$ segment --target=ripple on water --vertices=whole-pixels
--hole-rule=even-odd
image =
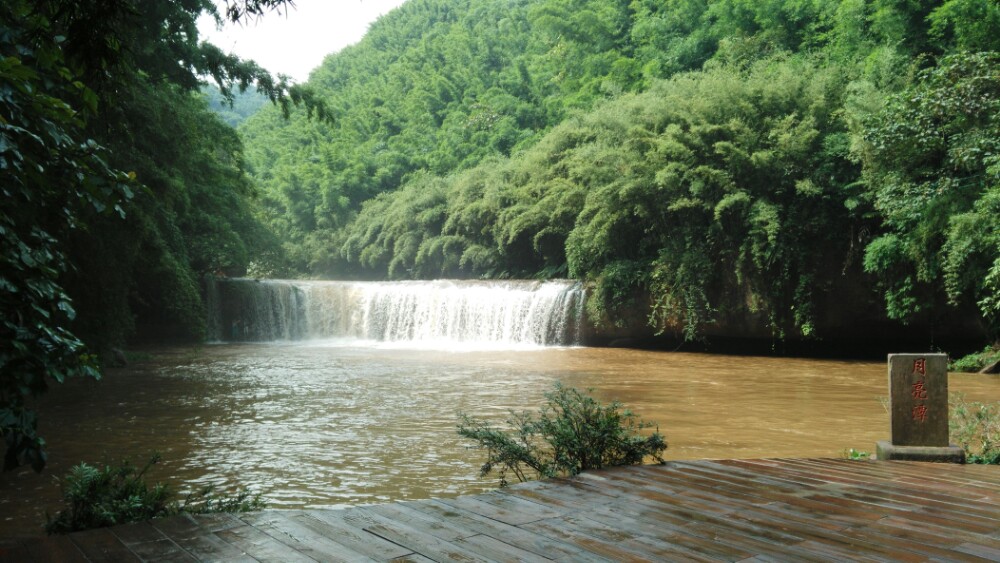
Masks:
[[[743,457],[840,456],[846,448],[869,450],[888,434],[888,418],[878,399],[885,396],[885,365],[878,363],[740,357],[583,348],[461,352],[393,349],[309,343],[303,344],[227,345],[158,351],[154,360],[109,373],[101,383],[76,381],[56,389],[42,402],[41,432],[50,443],[50,467],[41,477],[27,470],[0,475],[0,506],[4,515],[3,535],[38,533],[44,512],[57,510],[58,489],[53,479],[78,462],[141,458],[156,449],[165,455],[152,477],[171,482],[184,493],[208,485],[227,491],[239,483],[263,494],[274,508],[329,507],[396,500],[454,496],[493,488],[495,480],[478,478],[482,456],[454,433],[459,412],[500,422],[513,410],[537,408],[554,381],[581,388],[593,388],[602,401],[620,400],[646,419],[656,422],[669,441],[668,459]],[[965,392],[970,400],[995,400],[1000,394],[1000,378],[952,374],[951,389]]]

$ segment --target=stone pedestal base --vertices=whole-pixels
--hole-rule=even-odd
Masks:
[[[943,447],[917,446],[896,446],[889,441],[877,441],[876,455],[878,460],[920,461],[929,462],[959,463],[964,464],[966,459],[965,452],[962,448],[954,445]]]

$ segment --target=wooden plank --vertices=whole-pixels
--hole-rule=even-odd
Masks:
[[[454,543],[448,542],[409,526],[391,520],[364,508],[352,508],[345,511],[345,521],[379,537],[404,547],[416,553],[437,561],[488,561],[484,557]]]
[[[869,532],[875,532],[916,545],[928,546],[919,548],[921,552],[947,557],[946,552],[955,552],[958,545],[966,542],[959,530],[935,530],[921,525],[903,525],[885,519],[862,531]],[[980,543],[992,543],[994,547],[1000,548],[1000,541],[983,538]],[[968,558],[960,554],[950,556],[962,560],[969,560]]]
[[[702,556],[696,548],[705,543],[709,545],[715,542],[712,534],[690,534],[695,537],[681,539],[683,546],[672,541],[685,534],[684,526],[688,524],[684,519],[659,511],[651,511],[640,503],[628,503],[627,508],[617,504],[595,505],[581,505],[577,513],[578,517],[609,528],[627,529],[638,538],[644,538],[649,540],[669,542],[677,554],[682,554],[689,561],[710,560]],[[560,491],[533,490],[532,494],[538,495],[540,500],[545,498],[546,494],[556,494]]]
[[[157,541],[134,544],[129,547],[141,560],[163,562],[181,562],[185,563],[198,561],[195,558],[170,539],[165,538]]]
[[[812,554],[823,557],[830,561],[887,561],[887,558],[870,555],[860,550],[849,550],[822,541],[810,540],[799,544],[800,548]]]
[[[619,523],[624,526],[634,523],[642,525],[649,524],[655,525],[659,530],[668,529],[679,530],[689,523],[681,517],[675,517],[640,502],[620,502],[620,498],[609,502],[596,495],[589,495],[585,492],[573,487],[563,486],[543,486],[529,489],[518,489],[517,493],[540,502],[558,504],[574,513],[601,523]]]
[[[310,510],[297,517],[298,521],[331,538],[344,545],[354,551],[379,560],[391,560],[406,557],[412,555],[412,551],[351,525],[344,521],[344,510]]]
[[[674,549],[693,549],[686,556],[716,549],[720,539],[727,531],[719,527],[706,527],[710,530],[694,534],[691,528],[682,528],[690,525],[693,517],[701,517],[677,505],[678,496],[666,497],[666,502],[660,505],[661,511],[638,515],[639,507],[647,503],[646,499],[630,496],[629,487],[621,485],[617,479],[609,479],[602,476],[589,485],[611,496],[611,506],[620,504],[632,513],[645,518],[638,519],[605,511],[611,509],[605,504],[592,504],[580,506],[579,517],[618,530],[626,529],[633,534],[633,539],[657,542],[668,541]],[[755,544],[757,540],[751,538],[744,541],[735,542],[721,539],[722,543],[736,550],[746,550],[749,544]],[[531,493],[543,496],[549,494],[559,497],[568,487],[563,486],[555,490],[534,489]],[[581,481],[591,481],[586,474],[576,478]],[[774,546],[774,551],[781,552],[782,548]],[[609,532],[604,530],[604,538]],[[578,521],[578,529],[582,522]]]
[[[86,558],[76,545],[68,536],[62,535],[28,540],[23,543],[28,555],[28,560],[42,562],[55,562],[66,563],[87,562]]]
[[[880,520],[878,524],[884,526],[892,526],[919,532],[927,531],[933,534],[951,537],[960,542],[971,541],[978,542],[990,547],[1000,548],[1000,538],[992,538],[985,534],[992,530],[977,533],[968,529],[951,526],[944,526],[932,524],[909,518],[892,516]]]
[[[460,507],[468,511],[515,526],[542,519],[540,514],[548,514],[551,518],[559,515],[554,511],[538,511],[529,509],[522,512],[510,502],[497,502],[497,497],[488,495],[485,499],[479,496],[475,497],[461,497],[444,501],[449,504]],[[522,503],[528,503],[522,499]]]
[[[800,533],[804,531],[815,541],[821,541],[826,543],[832,547],[839,549],[854,547],[850,544],[860,541],[866,542],[868,549],[875,550],[879,550],[883,549],[876,539],[868,540],[862,537],[861,538],[855,537],[853,542],[848,538],[841,535],[829,534],[818,534],[810,532],[807,530],[798,530]],[[745,538],[738,541],[733,540],[733,543],[740,543],[748,548],[760,547],[759,544],[748,542]],[[906,557],[901,552],[894,555],[900,557]],[[745,511],[741,514],[745,517],[747,513]],[[787,526],[784,529],[792,529]],[[696,508],[695,512],[698,512]]]
[[[938,463],[903,461],[879,461],[875,462],[861,462],[865,470],[872,472],[877,472],[881,471],[890,472],[899,480],[910,478],[931,479],[938,482],[954,484],[986,484],[993,485],[994,490],[1000,486],[1000,469],[996,466],[968,464],[962,465]],[[843,467],[858,462],[847,460],[814,460],[804,459],[791,461],[806,461],[811,463],[820,462],[831,468]]]
[[[293,519],[294,516],[302,513],[295,511],[287,511],[272,510],[263,512],[247,514],[241,519],[280,542],[291,547],[298,552],[319,561],[344,562],[364,561],[371,560],[368,556],[354,551],[346,546],[322,535],[313,528]]]
[[[685,495],[678,495],[669,502],[663,503],[644,499],[635,503],[633,507],[646,506],[650,509],[641,511],[642,517],[678,526],[684,533],[695,534],[712,539],[719,537],[733,537],[740,535],[748,537],[751,542],[761,542],[765,545],[776,544],[770,551],[790,556],[794,554],[799,558],[808,557],[803,553],[799,553],[793,545],[804,540],[803,534],[796,535],[797,530],[779,529],[770,526],[771,522],[767,522],[763,525],[748,518],[734,519],[732,510],[725,510],[715,515],[709,510],[712,504],[718,501],[719,496],[711,497],[706,495],[703,499],[693,499]],[[763,544],[752,543],[760,550]],[[748,510],[754,506],[749,505],[742,510]]]
[[[882,504],[896,507],[902,510],[920,511],[951,520],[972,524],[979,524],[987,526],[1000,525],[1000,508],[985,510],[971,503],[961,504],[943,502],[924,498],[919,490],[909,494],[864,489],[858,492],[845,492],[841,495],[845,498],[857,499],[862,502],[868,502]]]
[[[415,554],[411,554],[409,555],[403,556],[389,560],[394,563],[437,563],[433,560],[428,558],[421,555]]]
[[[191,537],[208,533],[208,530],[202,527],[192,515],[184,513],[170,517],[154,519],[150,521],[151,525],[165,536],[174,539]]]
[[[84,555],[89,560],[96,563],[101,562],[119,562],[140,561],[139,557],[127,548],[109,528],[100,528],[68,534],[68,536]]]
[[[820,479],[800,479],[776,478],[769,474],[763,472],[735,471],[731,468],[726,468],[714,465],[710,462],[675,462],[670,465],[674,470],[678,470],[687,477],[696,476],[709,481],[727,483],[735,485],[751,486],[756,491],[765,491],[770,493],[793,494],[804,489],[826,484]],[[664,471],[654,471],[658,467],[652,466],[647,470],[643,471],[644,475],[655,477]]]
[[[476,514],[440,500],[431,500],[408,503],[413,508],[430,516],[444,519],[451,523],[485,535],[513,543],[524,549],[536,554],[556,559],[564,559],[582,562],[604,560],[593,557],[590,553],[570,543],[564,542]]]
[[[726,537],[728,542],[742,544],[735,547],[768,549],[773,552],[790,556],[797,551],[787,546],[800,542],[802,538],[763,527],[729,519],[724,515],[716,516],[699,510],[704,504],[690,505],[684,497],[676,496],[670,503],[654,503],[639,499],[629,502],[624,508],[630,516],[606,512],[607,506],[581,506],[581,513],[588,518],[628,527],[637,531],[663,534],[667,529],[716,541],[721,537]],[[557,496],[561,491],[556,490],[549,493],[543,490],[530,491],[539,496],[542,501],[548,493]],[[745,537],[746,541],[735,539],[737,535]]]
[[[482,501],[512,512],[521,514],[525,518],[532,518],[536,520],[540,520],[558,517],[564,514],[564,512],[554,507],[541,504],[520,497],[508,490],[502,490],[495,492],[477,496],[478,499]]]
[[[489,536],[478,534],[457,539],[454,543],[482,556],[491,561],[508,562],[512,563],[521,562],[545,563],[551,561],[551,559],[520,548]]]
[[[924,486],[960,488],[979,487],[985,490],[996,490],[996,484],[970,478],[962,465],[899,461],[883,462],[867,462],[863,461],[794,459],[784,461],[782,467],[789,470],[796,469],[802,471],[822,471],[824,474],[850,476],[860,485],[897,486],[909,487],[918,483]]]
[[[727,503],[729,499],[718,490],[702,495],[687,493],[674,496],[667,499],[646,498],[643,500],[659,503],[671,514],[687,522],[697,522],[712,525],[718,528],[726,529],[734,525],[734,514],[743,515],[738,519],[749,523],[750,527],[744,531],[751,535],[757,534],[761,540],[772,542],[785,543],[801,541],[802,537],[796,537],[794,531],[790,532],[793,527],[773,528],[774,523],[773,519],[765,525],[759,525],[746,515],[761,512],[768,509],[773,503],[767,505]]]
[[[392,504],[378,505],[366,507],[367,510],[408,526],[446,541],[452,541],[466,537],[477,535],[476,531],[454,525],[447,521],[430,517],[401,503],[402,504]]]
[[[278,541],[271,536],[248,524],[215,532],[216,536],[238,548],[241,552],[261,561],[282,561],[287,563],[310,562],[317,561],[297,551],[294,547]]]
[[[1000,561],[1000,548],[983,546],[980,542],[967,542],[956,546],[955,550],[980,557],[986,560],[993,561]]]
[[[903,552],[909,552],[919,556],[919,560],[945,558],[957,561],[985,561],[981,558],[966,554],[944,547],[944,538],[936,537],[926,534],[913,533],[899,528],[890,528],[888,533],[876,533],[887,529],[874,526],[864,529],[848,529],[842,532],[846,536],[864,540],[877,539],[881,545]],[[953,542],[947,542],[947,545],[957,545]]]
[[[952,464],[936,464],[916,462],[870,462],[861,464],[852,470],[875,476],[881,472],[890,472],[897,482],[910,485],[930,483],[951,488],[959,488],[980,489],[995,492],[1000,486],[1000,471],[994,466],[958,465]],[[831,464],[832,469],[844,464]],[[977,468],[985,468],[987,471],[977,471]]]
[[[186,537],[175,540],[178,545],[198,561],[221,561],[237,563],[250,563],[258,561],[234,545],[227,542],[213,533],[209,532],[205,535]]]
[[[764,488],[755,488],[752,483],[738,484],[719,482],[674,472],[659,472],[645,480],[635,480],[627,479],[623,482],[630,484],[633,489],[650,491],[642,496],[648,499],[668,503],[673,501],[671,495],[675,495],[679,498],[690,497],[712,498],[721,497],[724,501],[712,504],[712,511],[719,514],[724,514],[755,505],[763,505],[774,501],[780,494]],[[661,490],[668,486],[672,494],[665,496],[657,491]],[[726,494],[719,494],[724,490]]]
[[[754,478],[758,476],[765,476],[780,485],[789,485],[789,493],[793,494],[805,488],[825,485],[827,482],[817,477],[805,475],[797,475],[777,470],[777,464],[771,460],[764,459],[760,460],[706,460],[698,464],[704,470],[711,470],[720,475],[727,475],[731,478]]]
[[[112,532],[119,538],[124,545],[142,560],[167,561],[195,561],[195,559],[178,545],[158,530],[149,522],[136,522],[111,528]]]
[[[797,546],[807,541],[818,542],[827,545],[825,550],[839,553],[841,557],[849,557],[860,548],[866,548],[877,551],[882,548],[873,542],[867,546],[855,540],[841,536],[825,527],[805,524],[796,516],[778,515],[761,513],[771,507],[757,507],[739,512],[729,514],[716,522],[701,520],[683,529],[686,533],[691,534],[697,530],[705,530],[708,537],[713,538],[721,533],[732,534],[746,533],[746,528],[740,529],[741,522],[749,526],[755,531],[747,535],[765,542],[771,542],[782,545],[777,539],[784,535],[786,541],[789,536],[800,538],[800,542],[788,542],[785,547],[763,547],[759,544],[753,545],[758,549],[771,553],[788,552],[789,557],[804,558],[808,552]]]
[[[964,515],[959,512],[937,510],[933,508],[921,508],[885,500],[877,496],[867,496],[857,495],[845,492],[831,494],[811,495],[805,498],[831,504],[836,504],[854,509],[863,508],[883,517],[892,516],[898,516],[924,522],[935,523],[947,527],[960,527],[972,530],[986,531],[994,528],[990,521],[984,521],[972,515]]]
[[[202,523],[208,523],[214,528],[219,527],[212,524],[222,521],[221,519],[199,520],[193,515],[184,513],[177,516],[151,520],[150,524],[166,536],[171,538],[175,543],[198,561],[213,561],[252,562],[257,560],[249,556],[233,545],[216,536],[213,531],[203,526]],[[232,517],[228,522],[242,522]]]
[[[691,538],[678,534],[667,539],[653,538],[637,535],[599,523],[589,519],[566,516],[548,520],[531,522],[521,527],[529,530],[574,544],[597,555],[617,561],[645,561],[665,558],[674,559],[690,557],[688,550],[699,553],[701,557],[719,559],[733,560],[746,558],[752,554],[732,550],[701,539]]]
[[[909,542],[898,540],[908,533],[904,530],[899,530],[889,526],[883,526],[877,522],[864,525],[849,527],[837,532],[830,534],[814,531],[817,536],[821,536],[825,540],[831,540],[841,543],[854,543],[856,549],[861,549],[874,553],[885,553],[895,559],[913,559],[904,555],[904,553],[936,554],[942,555],[948,550],[942,550],[940,546],[933,544],[933,538],[928,534],[911,537]],[[939,538],[944,542],[947,538]]]
[[[246,525],[243,521],[238,518],[235,514],[227,513],[211,513],[205,514],[193,515],[193,519],[197,522],[200,527],[210,532],[216,532]]]
[[[695,480],[687,480],[679,476],[669,476],[680,480],[675,483],[671,481],[654,481],[637,478],[630,478],[626,475],[621,478],[600,483],[590,483],[605,489],[619,489],[622,495],[632,495],[631,501],[643,499],[657,502],[668,505],[674,505],[685,500],[709,497],[713,502],[703,504],[703,509],[714,514],[723,515],[755,505],[765,504],[771,500],[755,496],[753,487],[741,487],[737,494],[729,495],[719,495],[720,486]],[[676,485],[678,492],[662,493],[661,483]],[[708,495],[697,495],[697,490],[707,490]],[[582,476],[586,481],[586,476]]]
[[[834,501],[828,496],[813,496],[809,499],[818,500],[831,506],[829,510],[838,519],[851,516],[864,518],[863,514],[859,515],[855,512],[860,509],[868,513],[870,517],[882,518],[887,514],[912,514],[912,507],[900,505],[893,506],[888,503],[881,503],[877,510],[873,510],[869,507],[865,507],[865,503],[855,502],[843,503],[841,499]],[[919,514],[911,517],[930,522],[948,522],[934,515],[935,511],[921,510]],[[970,522],[969,518],[954,513],[945,515],[951,518],[960,518],[965,526],[977,526],[978,524]],[[788,504],[802,508],[808,508],[808,501],[786,499]],[[843,496],[845,488],[836,489],[827,492],[834,497]],[[751,460],[746,463],[766,463],[766,461]],[[849,462],[861,466],[868,464],[864,462]],[[816,475],[817,470],[811,470],[811,474]],[[845,509],[856,513],[844,513]],[[743,463],[741,462],[730,462],[725,463]]]
[[[952,506],[962,507],[966,512],[993,519],[1000,519],[1000,509],[995,504],[1000,498],[984,498],[981,491],[970,494],[966,484],[960,487],[953,483],[932,479],[939,469],[933,466],[942,464],[933,464],[927,468],[928,472],[919,483],[906,483],[898,479],[898,473],[894,473],[892,478],[886,478],[869,471],[870,462],[855,462],[855,471],[850,474],[855,476],[854,488],[860,492],[868,492],[882,494],[889,498],[928,501],[927,505],[945,508]],[[826,469],[825,475],[835,472],[840,475],[845,475],[848,471],[841,466],[834,465]],[[902,469],[909,469],[903,464]],[[995,489],[989,492],[996,493]]]
[[[731,514],[728,518],[734,522],[747,522],[775,533],[779,532],[802,538],[802,543],[812,542],[826,545],[828,550],[839,552],[853,552],[861,548],[878,549],[877,545],[866,546],[841,535],[840,532],[848,527],[841,524],[830,525],[824,512],[796,509],[780,504],[775,504]],[[818,510],[826,510],[825,506],[820,505]]]
[[[147,543],[167,539],[165,535],[154,527],[148,522],[137,522],[117,526],[110,528],[113,532],[125,545],[129,546],[142,543]]]

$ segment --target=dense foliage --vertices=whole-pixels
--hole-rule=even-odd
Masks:
[[[63,244],[76,225],[81,207],[100,211],[116,205],[130,194],[127,177],[107,166],[104,149],[83,134],[86,117],[96,111],[95,93],[84,85],[64,79],[71,75],[58,40],[39,40],[38,35],[51,33],[49,21],[20,1],[0,6],[0,56],[0,231],[0,381],[0,433],[5,441],[5,470],[27,462],[38,470],[45,464],[42,439],[36,435],[35,413],[25,405],[28,398],[44,392],[50,378],[61,382],[65,377],[97,374],[95,360],[84,352],[82,342],[66,328],[77,314],[59,281],[68,268]]]
[[[166,484],[158,483],[150,487],[146,480],[146,472],[162,458],[155,453],[141,469],[127,460],[118,465],[105,465],[97,467],[84,463],[74,466],[61,480],[65,508],[47,520],[46,531],[50,534],[63,534],[100,527],[108,527],[131,522],[139,522],[180,513],[245,512],[263,509],[266,504],[259,495],[243,489],[231,496],[219,496],[209,487],[189,496],[183,501],[177,501],[175,492]]]
[[[884,109],[867,119],[863,140],[863,158],[868,195],[886,230],[866,248],[865,269],[875,273],[885,289],[888,315],[904,319],[936,304],[935,297],[946,298],[949,304],[957,306],[968,300],[995,327],[1000,327],[1000,52],[952,55],[943,58],[933,67],[921,71],[910,86],[888,98]]]
[[[542,0],[412,0],[374,25],[363,42],[329,58],[310,80],[331,105],[335,124],[308,122],[295,114],[283,125],[276,111],[263,111],[242,126],[251,172],[261,187],[267,222],[285,237],[286,250],[299,268],[315,275],[404,278],[451,276],[572,276],[594,281],[593,319],[602,319],[621,305],[648,307],[651,324],[695,338],[714,324],[735,320],[760,335],[815,337],[847,306],[866,313],[884,307],[884,319],[921,324],[963,318],[967,335],[997,336],[1000,244],[996,231],[996,88],[1000,6],[992,0],[814,2]]]
[[[44,391],[50,382],[77,375],[98,376],[99,355],[143,329],[150,335],[197,340],[205,336],[205,320],[198,279],[207,272],[245,270],[253,254],[278,246],[254,216],[251,186],[244,171],[241,142],[232,130],[215,118],[197,92],[200,75],[213,75],[225,96],[252,84],[283,108],[295,101],[323,115],[325,106],[308,91],[274,79],[254,63],[226,55],[211,45],[198,42],[195,19],[204,12],[222,16],[208,0],[159,2],[119,1],[9,0],[0,5],[0,319],[0,432],[5,442],[5,469],[27,462],[39,470],[46,462],[30,401]],[[284,5],[284,0],[235,0],[226,4],[228,19],[257,15]]]
[[[510,472],[521,482],[533,478],[546,478],[578,474],[583,471],[614,466],[642,464],[647,458],[662,462],[661,455],[668,445],[659,431],[643,436],[641,431],[654,425],[643,421],[620,403],[601,404],[590,395],[557,383],[552,391],[545,394],[546,403],[539,412],[512,412],[507,421],[508,428],[496,428],[488,422],[463,415],[458,428],[459,435],[473,441],[478,449],[486,450],[487,460],[481,468],[482,477],[496,471],[502,487],[508,484],[507,476]]]

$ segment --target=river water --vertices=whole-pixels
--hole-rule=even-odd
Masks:
[[[889,437],[888,416],[879,399],[887,395],[886,363],[713,355],[576,347],[465,351],[425,350],[324,340],[295,343],[225,344],[156,350],[127,368],[110,370],[102,382],[73,381],[52,390],[41,402],[41,433],[49,443],[50,463],[41,476],[25,469],[0,475],[0,536],[39,534],[45,513],[59,510],[57,477],[78,461],[99,462],[127,457],[140,461],[155,449],[165,457],[151,475],[183,492],[210,484],[229,491],[239,483],[263,494],[271,508],[328,507],[465,494],[493,489],[496,480],[477,476],[483,453],[470,448],[455,432],[459,412],[501,422],[509,410],[536,409],[555,382],[583,389],[592,387],[599,400],[620,400],[645,419],[656,423],[669,442],[666,459],[785,457],[840,457],[848,447],[872,452],[875,442]],[[999,400],[1000,377],[951,373],[949,386],[972,400]]]

